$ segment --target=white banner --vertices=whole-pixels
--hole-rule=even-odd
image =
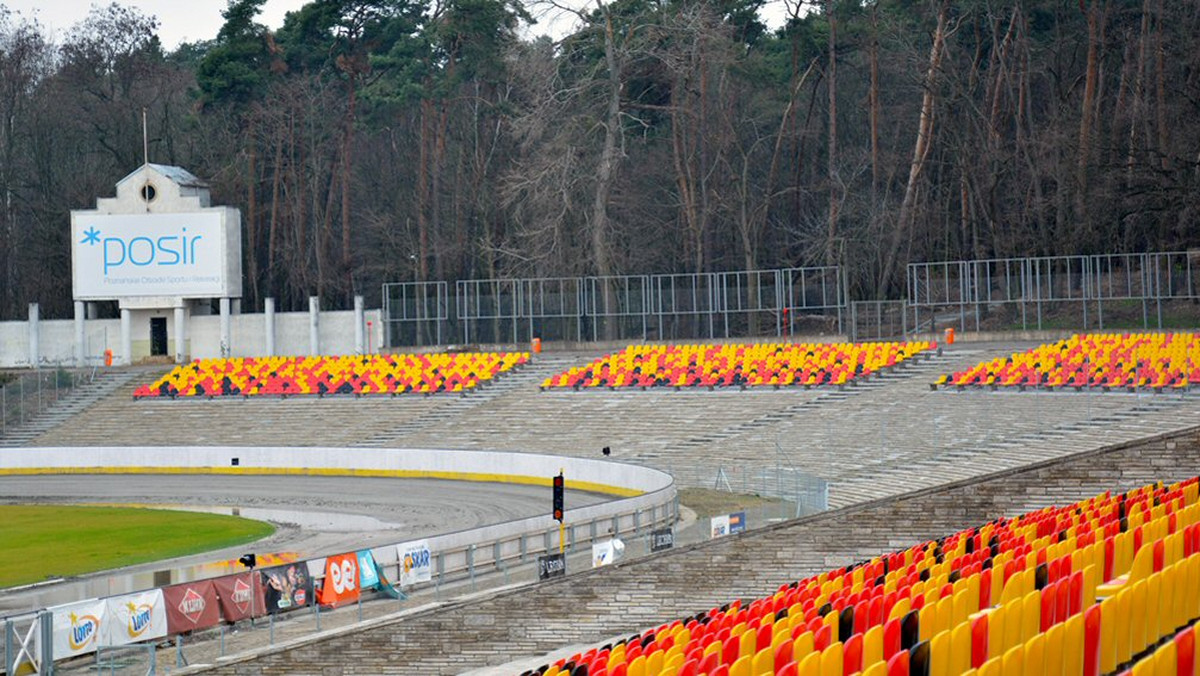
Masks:
[[[86,601],[48,608],[53,614],[53,656],[55,660],[81,655],[95,651],[106,623],[106,603],[102,600],[93,599]]]
[[[107,614],[101,645],[118,646],[165,637],[167,633],[167,614],[162,589],[149,591],[107,599]]]
[[[613,543],[612,539],[600,542],[595,542],[592,546],[592,564],[594,568],[612,564],[614,559]]]
[[[409,586],[417,582],[426,582],[432,580],[432,558],[427,539],[397,545],[398,557],[400,564],[400,576],[398,583],[401,587]]]
[[[108,299],[147,296],[182,297],[223,297],[240,296],[241,279],[230,279],[232,270],[240,270],[240,233],[230,234],[225,211],[167,214],[96,214],[88,212],[73,212],[71,232],[74,298],[79,299]]]
[[[730,519],[729,515],[711,516],[710,523],[710,538],[722,537],[730,534]]]

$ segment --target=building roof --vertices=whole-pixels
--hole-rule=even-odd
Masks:
[[[181,167],[170,165],[152,164],[147,165],[162,174],[172,181],[179,185],[189,187],[208,187],[207,183]]]
[[[120,180],[119,185],[137,176],[148,168],[163,176],[180,187],[209,188],[207,183],[182,167],[150,163],[143,165]]]

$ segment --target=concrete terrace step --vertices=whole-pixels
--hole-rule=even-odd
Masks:
[[[22,425],[7,430],[0,438],[0,447],[15,447],[27,445],[34,439],[66,422],[89,408],[113,392],[127,384],[137,374],[129,371],[101,371],[89,382],[73,389],[64,397],[42,411]]]

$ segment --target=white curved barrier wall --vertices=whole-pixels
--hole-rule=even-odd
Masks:
[[[315,447],[217,447],[183,446],[177,447],[30,447],[7,449],[0,456],[0,474],[109,473],[191,473],[310,474],[431,478],[550,485],[551,478],[562,469],[571,489],[630,496],[658,491],[673,485],[670,475],[647,467],[573,457],[526,453],[422,449],[370,449]]]

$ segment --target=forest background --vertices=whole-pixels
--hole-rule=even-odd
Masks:
[[[71,317],[69,210],[89,207],[143,161],[142,114],[147,113],[150,161],[185,167],[211,184],[214,202],[242,209],[246,312],[274,296],[281,310],[304,309],[311,294],[330,308],[347,308],[356,293],[377,306],[383,282],[719,271],[834,264],[845,266],[852,299],[901,297],[907,262],[1004,257],[1181,250],[1200,246],[1200,49],[1200,3],[1177,0],[792,0],[786,25],[771,31],[759,20],[760,0],[593,0],[585,7],[540,0],[313,0],[272,31],[255,21],[264,0],[230,0],[218,36],[165,51],[156,35],[157,20],[120,4],[95,7],[86,19],[57,38],[30,18],[0,9],[0,319],[22,319],[28,302],[39,302],[44,317]],[[532,37],[529,22],[565,14],[571,29],[561,37]]]

